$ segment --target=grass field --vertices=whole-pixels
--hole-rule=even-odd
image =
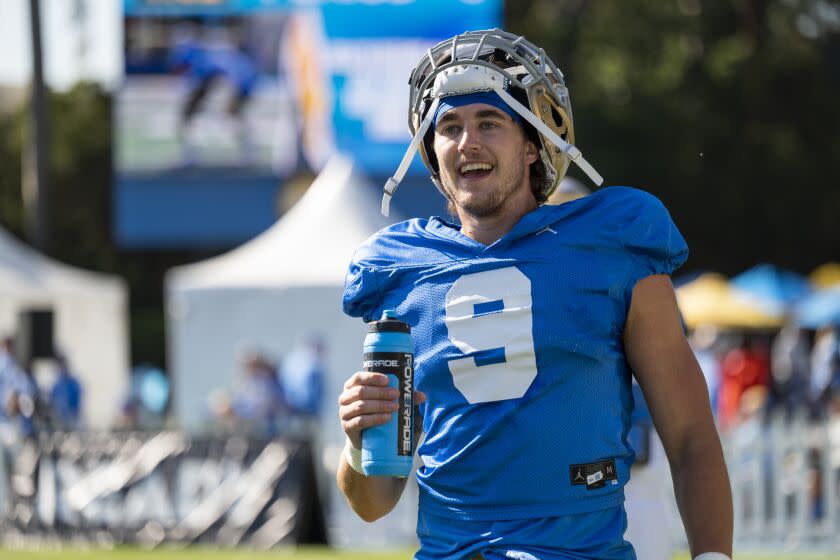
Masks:
[[[121,548],[110,550],[93,549],[89,550],[77,549],[21,550],[0,549],[0,557],[4,560],[190,560],[196,559],[209,560],[338,560],[404,560],[411,557],[413,550],[369,551],[339,551],[321,548],[307,548],[262,552],[242,550],[225,550],[201,548],[176,549],[146,550],[134,548]],[[825,555],[798,553],[775,555],[758,555],[736,554],[734,560],[840,560],[840,555]],[[674,560],[690,560],[687,553],[675,555]]]

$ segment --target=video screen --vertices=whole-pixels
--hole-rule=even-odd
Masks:
[[[125,19],[125,80],[117,101],[117,172],[147,172],[194,168],[244,167],[273,171],[280,175],[290,172],[297,164],[295,112],[292,107],[282,66],[281,48],[289,17],[288,11],[271,10],[237,15],[174,16],[157,17],[128,15]]]
[[[184,0],[124,0],[124,78],[114,102],[115,150],[114,239],[119,246],[132,249],[221,249],[236,246],[269,228],[294,202],[302,184],[308,185],[334,155],[350,158],[358,172],[379,186],[396,170],[411,139],[407,125],[408,73],[431,45],[467,29],[485,29],[501,25],[502,0],[402,0],[398,2],[371,2],[367,0],[217,0],[197,2]],[[396,205],[409,204],[412,211],[437,203],[437,199],[421,196],[422,189],[407,189]],[[406,179],[425,181],[428,173],[418,156],[409,168]]]

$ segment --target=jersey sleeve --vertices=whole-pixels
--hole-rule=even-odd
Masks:
[[[349,266],[345,279],[342,303],[344,313],[352,317],[361,317],[367,322],[371,321],[373,311],[381,299],[381,293],[377,281],[376,268],[373,264],[370,244],[366,243],[357,250]]]
[[[417,237],[417,232],[423,229],[418,220],[410,220],[391,225],[379,231],[366,240],[356,251],[350,263],[345,279],[343,298],[343,312],[350,316],[363,318],[367,322],[379,318],[382,307],[390,296],[392,306],[397,300],[401,301],[407,294],[397,289],[403,268],[410,268],[411,259],[421,242]]]
[[[626,301],[630,301],[633,288],[640,279],[657,274],[671,274],[686,261],[688,254],[688,246],[661,201],[653,195],[642,191],[632,190],[625,206],[625,221],[620,237],[623,246],[630,258],[630,268],[626,284]]]

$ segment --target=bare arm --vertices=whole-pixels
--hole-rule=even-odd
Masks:
[[[370,372],[356,372],[349,378],[339,399],[339,415],[343,429],[351,443],[357,449],[361,449],[361,431],[366,428],[386,423],[397,408],[398,390],[388,387],[387,375]],[[386,477],[368,477],[354,470],[348,463],[343,453],[337,472],[337,483],[352,509],[365,521],[372,522],[387,514],[396,506],[406,485],[406,478]],[[422,392],[415,392],[415,403],[420,404],[426,399]]]
[[[624,333],[625,351],[649,406],[655,426],[664,446],[672,472],[676,497],[687,535],[692,556],[707,552],[719,552],[732,556],[733,516],[731,489],[720,442],[711,411],[704,377],[683,333],[673,288],[667,275],[654,275],[639,281],[633,291],[632,302]]]

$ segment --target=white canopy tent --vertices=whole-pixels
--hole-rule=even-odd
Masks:
[[[129,360],[127,318],[127,287],[120,278],[73,268],[44,257],[0,228],[0,335],[11,335],[16,331],[21,311],[32,309],[48,309],[53,311],[53,328],[55,345],[67,358],[73,371],[83,385],[83,418],[85,426],[95,429],[106,429],[116,417],[121,399],[127,394],[129,382]]]
[[[241,373],[237,355],[242,348],[257,348],[276,358],[283,356],[303,337],[317,332],[325,343],[326,380],[319,436],[324,467],[333,473],[344,441],[337,414],[337,397],[346,378],[361,365],[363,340],[367,330],[362,320],[346,317],[340,309],[344,278],[355,249],[374,232],[397,220],[381,217],[376,192],[354,170],[353,162],[341,156],[334,156],[298,203],[267,231],[229,253],[196,264],[178,267],[168,272],[165,284],[170,368],[174,386],[174,412],[185,429],[198,432],[208,422],[207,400],[214,390],[230,388]],[[413,538],[417,504],[408,498],[391,517],[391,531],[366,529],[366,524],[351,513],[344,500],[331,491],[331,538],[336,544],[373,545],[385,542],[404,542]],[[329,477],[324,477],[324,489],[334,486]],[[417,494],[414,484],[408,492]]]
[[[251,241],[221,256],[170,270],[165,279],[170,369],[174,385],[174,412],[183,426],[190,430],[200,429],[206,421],[207,398],[214,390],[230,388],[240,373],[238,359],[242,348],[257,348],[277,359],[289,351],[305,336],[318,333],[324,341],[328,373],[324,414],[333,420],[334,395],[348,375],[360,365],[362,340],[366,331],[362,321],[346,317],[341,310],[341,297],[346,270],[356,248],[376,231],[390,223],[378,213],[379,206],[373,191],[354,171],[351,160],[338,156],[331,160],[297,204],[273,226]],[[328,425],[336,437],[338,428],[331,420]]]

